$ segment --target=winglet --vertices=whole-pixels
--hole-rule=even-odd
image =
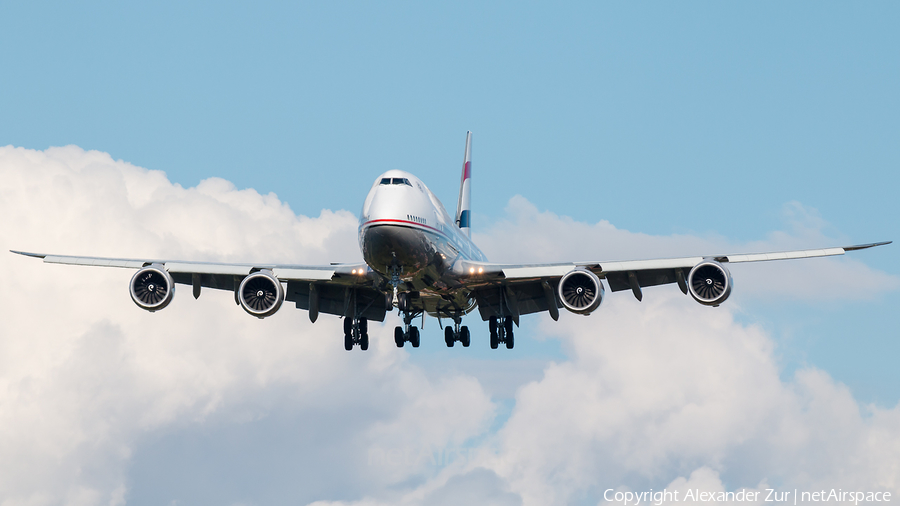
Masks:
[[[885,241],[883,242],[871,243],[867,244],[844,247],[842,248],[846,251],[852,251],[866,249],[879,246],[891,244],[893,241]]]
[[[467,131],[464,161],[462,172],[459,196],[456,220],[457,225],[469,236],[471,236],[471,228],[470,217],[471,205],[470,201],[471,191],[471,131]]]
[[[48,255],[44,254],[34,253],[17,251],[13,250],[8,250],[12,253],[31,257],[40,258],[44,258]]]

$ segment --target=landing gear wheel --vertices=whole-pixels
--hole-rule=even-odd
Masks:
[[[359,331],[361,335],[366,335],[367,337],[367,318],[359,318],[358,321],[358,325]]]
[[[497,349],[499,345],[500,340],[498,334],[498,320],[496,316],[492,316],[489,318],[490,344],[492,349]]]
[[[448,326],[444,328],[445,332],[445,342],[448,347],[454,347],[455,337],[454,332],[452,327]]]
[[[505,338],[506,348],[509,349],[513,349],[514,345],[513,320],[509,317],[504,319],[505,334],[506,334]]]
[[[349,318],[345,317],[343,321],[343,327],[345,336],[351,336],[352,334],[353,329],[352,320]]]
[[[460,327],[460,341],[464,347],[469,347],[470,343],[470,336],[469,329],[465,326]]]
[[[514,345],[514,338],[513,334],[509,333],[511,334],[507,334],[505,342],[507,350],[508,349],[513,349]]]
[[[352,337],[349,333],[345,333],[344,338],[344,342],[345,350],[347,351],[351,351],[353,346],[353,341]]]
[[[420,343],[419,331],[417,327],[413,326],[409,326],[409,340],[414,348],[418,348]]]
[[[405,338],[403,328],[398,325],[395,329],[394,336],[395,342],[398,348],[402,348],[404,346]]]
[[[398,293],[398,308],[400,311],[406,313],[409,309],[410,295],[408,292]]]
[[[365,351],[368,349],[369,345],[369,337],[367,333],[363,333],[360,337],[360,346],[361,350]]]

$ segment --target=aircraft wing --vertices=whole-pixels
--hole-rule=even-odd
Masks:
[[[42,258],[45,263],[127,268],[141,268],[152,264],[163,265],[167,271],[173,274],[200,274],[230,276],[246,276],[255,270],[266,269],[277,272],[276,276],[283,281],[295,280],[329,280],[346,266],[349,274],[351,265],[353,269],[361,267],[365,269],[365,264],[341,264],[313,266],[268,264],[220,263],[143,259],[131,259],[58,255],[15,251],[11,250],[12,253],[38,258]]]
[[[677,283],[684,293],[689,293],[688,281],[691,270],[705,261],[723,264],[822,257],[842,255],[846,252],[870,248],[892,243],[883,242],[842,247],[762,253],[703,256],[642,260],[558,263],[552,264],[517,264],[463,263],[456,269],[475,296],[483,318],[508,315],[517,320],[519,315],[548,310],[554,319],[558,318],[558,308],[564,306],[557,291],[561,279],[568,274],[578,270],[591,272],[601,279],[605,279],[612,292],[630,289],[638,300],[642,300],[642,288],[662,284]]]
[[[167,272],[175,284],[192,285],[194,298],[199,297],[202,288],[207,288],[234,291],[236,303],[240,304],[239,293],[240,284],[247,276],[260,271],[270,272],[276,279],[287,284],[287,288],[284,292],[284,300],[294,302],[298,308],[310,310],[310,318],[314,322],[319,312],[346,316],[350,305],[350,297],[355,297],[358,305],[367,308],[359,315],[377,321],[383,321],[385,312],[392,308],[381,291],[375,289],[376,276],[371,273],[365,263],[317,265],[228,263],[198,262],[173,260],[135,259],[74,256],[12,251],[10,252],[43,259],[45,263],[138,269],[154,266]]]

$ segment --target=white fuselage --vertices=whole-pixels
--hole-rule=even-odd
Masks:
[[[359,240],[364,259],[371,269],[390,279],[396,271],[409,289],[439,292],[451,290],[455,287],[453,268],[461,261],[487,261],[483,254],[457,225],[434,194],[420,180],[410,173],[398,170],[390,170],[377,178],[365,201],[360,218]]]

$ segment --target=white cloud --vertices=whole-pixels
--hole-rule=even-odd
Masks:
[[[515,411],[498,436],[497,464],[491,467],[525,497],[527,504],[565,504],[582,491],[645,483],[657,490],[679,474],[707,466],[725,475],[732,486],[754,487],[763,481],[788,483],[800,487],[875,487],[897,491],[900,485],[893,470],[900,468],[900,409],[859,408],[847,388],[834,382],[824,371],[804,368],[788,383],[780,381],[769,338],[759,329],[737,324],[730,313],[698,306],[674,294],[666,294],[640,305],[613,298],[602,314],[589,319],[569,317],[543,331],[558,335],[571,350],[572,360],[548,367],[544,378],[521,389]]]
[[[714,309],[700,306],[670,286],[648,290],[642,303],[617,293],[589,318],[566,314],[558,322],[533,317],[539,337],[560,339],[568,359],[546,364],[543,375],[509,374],[520,384],[501,387],[517,396],[509,418],[496,423],[497,409],[479,378],[438,367],[427,371],[391,342],[391,324],[371,326],[374,344],[368,353],[342,351],[339,320],[322,317],[313,327],[302,312],[286,309],[263,321],[252,318],[235,306],[230,293],[205,290],[196,302],[182,286],[164,312],[150,314],[136,308],[125,292],[132,271],[42,264],[33,259],[0,253],[0,305],[4,310],[0,331],[0,504],[120,504],[129,497],[135,453],[157,434],[227,426],[276,428],[275,441],[300,453],[287,472],[279,459],[260,459],[266,475],[277,476],[315,488],[315,498],[344,500],[316,504],[559,504],[601,501],[603,489],[758,489],[774,482],[796,487],[882,488],[900,493],[900,410],[858,405],[849,390],[820,369],[808,368],[783,381],[769,337],[761,328],[736,322],[731,304]],[[232,260],[258,259],[315,263],[358,258],[355,217],[344,210],[312,218],[297,216],[275,196],[238,189],[216,178],[187,189],[171,184],[164,175],[71,146],[40,151],[0,147],[0,248],[105,256]],[[753,244],[731,244],[724,237],[652,236],[620,230],[606,222],[586,224],[538,211],[521,197],[511,200],[509,219],[475,238],[496,261],[647,257],[831,245],[820,217],[795,203],[788,206],[798,225]],[[783,263],[798,287],[839,276],[853,279],[843,297],[882,293],[897,286],[897,280],[850,258]],[[736,296],[831,297],[772,285],[762,274],[742,276],[735,266]],[[284,412],[304,414],[299,426],[264,425],[261,421]],[[244,489],[246,495],[224,491],[226,502],[267,503]],[[515,367],[511,361],[497,360],[494,370]]]
[[[341,434],[337,427],[316,425],[307,429],[323,433],[318,444],[339,446],[349,439],[356,443],[342,458],[376,482],[398,471],[365,465],[373,433],[385,443],[423,447],[455,445],[484,430],[493,415],[493,406],[479,384],[467,376],[448,375],[433,383],[393,345],[388,327],[373,326],[373,345],[368,353],[346,353],[340,344],[340,321],[324,317],[313,327],[302,312],[287,310],[263,321],[251,318],[234,305],[231,293],[205,290],[196,302],[182,286],[166,311],[151,314],[140,310],[128,299],[126,285],[134,271],[48,265],[32,259],[5,253],[0,256],[3,285],[0,304],[4,309],[0,343],[0,497],[3,504],[81,504],[122,503],[128,484],[127,469],[137,443],[155,430],[206,423],[214,419],[234,422],[263,418],[285,401],[301,407],[333,410],[335,419],[357,418],[353,433]],[[104,256],[232,260],[328,262],[338,253],[358,258],[355,236],[356,220],[350,212],[324,212],[317,218],[296,217],[276,196],[237,189],[223,180],[208,180],[189,190],[169,183],[164,174],[113,161],[108,155],[71,146],[40,151],[0,147],[2,183],[0,248]]]

